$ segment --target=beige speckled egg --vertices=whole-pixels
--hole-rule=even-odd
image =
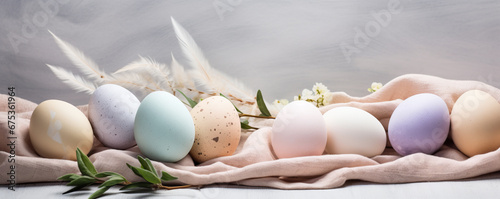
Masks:
[[[496,99],[486,92],[478,90],[471,90],[461,95],[457,100],[454,105],[450,116],[451,120],[451,135],[454,142],[458,149],[466,155],[470,157],[479,154],[490,152],[496,150],[500,147],[500,105]]]
[[[195,127],[195,139],[190,154],[191,156],[196,162],[201,163],[217,157],[232,155],[236,149],[240,140],[241,130],[240,122],[238,113],[231,102],[226,98],[219,96],[214,96],[203,100],[196,105],[191,111],[191,113]]]
[[[84,113],[74,106],[66,102],[58,100],[48,100],[39,104],[35,109],[31,117],[29,131],[31,142],[36,152],[43,157],[61,159],[76,160],[76,149],[79,148],[83,153],[88,154],[92,148],[94,136],[91,125]]]

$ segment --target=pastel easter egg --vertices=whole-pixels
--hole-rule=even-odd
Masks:
[[[403,156],[419,152],[428,154],[432,154],[438,150],[444,143],[448,135],[450,127],[450,118],[448,109],[446,103],[437,95],[426,93],[425,93],[412,96],[403,101],[394,111],[390,119],[388,127],[388,134],[391,145],[399,154]]]
[[[471,157],[472,156],[497,150],[500,146],[500,105],[496,99],[486,92],[478,90],[472,90],[464,93],[458,98],[453,107],[451,114],[451,136],[458,149],[466,155]]]
[[[84,113],[74,106],[66,102],[58,100],[47,100],[38,105],[33,112],[30,121],[29,134],[31,142],[36,152],[41,156],[46,158],[50,158],[76,160],[76,149],[79,148],[83,153],[88,154],[92,148],[94,136],[91,125]]]
[[[177,162],[186,156],[189,152],[193,144],[195,133],[193,120],[188,110],[185,106],[178,98],[167,92],[161,91],[156,91],[147,95],[141,103],[136,113],[134,129],[134,137],[141,152],[151,159],[163,162]]]
[[[274,152],[278,158],[287,158],[320,155],[324,152],[327,140],[327,135],[325,123],[322,115],[318,108],[308,102],[302,101],[294,101],[284,107],[278,114],[273,124],[271,136],[271,141]]]
[[[387,140],[385,130],[379,120],[369,113],[361,109],[350,107],[337,107],[328,111],[323,115],[326,125],[328,136],[326,148],[326,152],[332,154],[359,154],[367,157],[371,157],[382,154],[385,149]]]
[[[106,84],[97,88],[93,93],[90,98],[88,109],[88,115],[96,137],[106,146],[118,149],[128,149],[136,144],[134,137],[134,122],[136,113],[140,103],[136,96],[126,89],[118,85],[112,84]]]
[[[240,140],[241,132],[241,127],[238,113],[231,102],[226,98],[219,96],[215,96],[204,99],[200,102],[190,111],[195,125],[195,139],[190,154],[195,161],[200,163],[217,157],[228,156],[233,154],[236,150]]]

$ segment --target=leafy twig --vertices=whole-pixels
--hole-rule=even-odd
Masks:
[[[183,95],[188,102],[190,107],[193,108],[197,105],[197,102],[196,102],[190,98],[185,95],[182,91],[178,90],[177,91]]]
[[[262,96],[262,94],[260,90],[258,90],[256,98],[258,107],[262,114],[260,115],[265,116],[272,116],[269,111],[266,105]]]
[[[116,185],[124,186],[119,190],[124,190],[137,188],[152,189],[150,190],[165,189],[167,190],[192,187],[191,185],[173,186],[164,186],[161,182],[174,180],[178,179],[164,171],[161,172],[161,176],[159,175],[149,159],[139,156],[137,157],[142,167],[134,167],[127,163],[127,166],[137,175],[147,181],[145,182],[130,182],[127,180],[120,174],[113,172],[104,172],[98,173],[94,166],[87,156],[77,148],[76,152],[77,156],[77,162],[81,175],[71,173],[59,177],[58,180],[69,181],[68,186],[74,186],[73,188],[63,193],[64,194],[79,190],[93,184],[100,184],[98,190],[88,197],[91,198],[96,198],[102,196],[107,190]]]
[[[258,90],[256,98],[259,109],[262,113],[259,115],[246,114],[241,111],[237,106],[233,104],[234,107],[239,114],[239,117],[251,117],[265,119],[276,119],[270,113],[265,103],[260,90]],[[193,108],[199,103],[190,98],[185,95],[182,91],[178,90],[177,91],[182,94],[187,101],[189,103],[183,102],[183,103]],[[258,128],[250,126],[248,120],[243,120],[245,121],[240,121],[241,123],[241,128],[244,129],[258,129]],[[219,95],[229,100],[230,101],[228,97],[221,93],[219,93]]]
[[[245,121],[241,121],[241,128],[244,129],[258,129],[258,128],[250,126],[249,123],[249,121],[247,120],[243,120]]]

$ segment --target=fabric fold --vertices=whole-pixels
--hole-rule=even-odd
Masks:
[[[370,158],[352,154],[311,156],[283,159],[276,159],[270,143],[271,122],[255,120],[254,126],[264,126],[256,131],[244,131],[237,150],[235,154],[210,160],[201,164],[195,164],[189,155],[177,163],[165,163],[153,161],[153,165],[159,170],[166,171],[179,179],[168,183],[178,184],[204,185],[218,183],[228,183],[241,185],[269,187],[283,189],[323,189],[343,186],[347,180],[360,180],[381,183],[396,183],[452,180],[463,179],[500,171],[500,149],[489,153],[474,156],[469,158],[456,149],[450,139],[433,156],[419,153],[401,157],[392,148],[387,147],[383,154]],[[332,97],[333,104],[320,108],[322,114],[335,107],[346,106],[356,107],[367,111],[380,120],[386,130],[392,111],[405,99],[418,93],[433,93],[444,99],[450,111],[458,97],[466,91],[474,89],[485,91],[498,100],[500,99],[500,90],[482,82],[449,80],[432,76],[411,74],[398,77],[388,83],[380,90],[364,97],[353,97],[343,92],[335,92]],[[36,104],[27,100],[16,97],[16,146],[15,151],[16,183],[50,182],[67,173],[78,173],[78,168],[75,161],[42,158],[38,156],[31,145],[29,137],[29,121]],[[105,147],[97,140],[89,156],[98,171],[111,171],[123,174],[130,181],[140,181],[127,167],[126,163],[139,166],[136,156],[141,154],[137,146],[124,150],[118,150]],[[7,161],[12,154],[8,144],[7,112],[8,110],[6,102],[9,96],[1,94],[0,99],[0,137],[0,171],[8,171],[11,164]],[[8,175],[0,175],[0,184],[7,184]],[[86,114],[87,105],[77,107]]]

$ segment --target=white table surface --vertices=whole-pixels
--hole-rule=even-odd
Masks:
[[[424,182],[397,184],[380,184],[361,181],[349,181],[342,187],[334,189],[310,190],[285,190],[257,187],[252,187],[233,185],[213,185],[200,188],[193,188],[165,191],[167,190],[160,190],[152,192],[135,192],[119,193],[118,188],[113,188],[108,191],[103,198],[158,198],[162,197],[175,198],[201,198],[205,199],[218,198],[225,198],[229,199],[238,198],[284,198],[288,199],[301,198],[419,198],[452,198],[456,199],[465,198],[478,198],[476,199],[498,198],[500,193],[500,172],[497,172],[482,176],[468,179],[452,181],[432,182]],[[22,184],[18,185],[15,192],[9,190],[4,186],[0,187],[0,194],[1,198],[78,198],[86,198],[96,190],[98,186],[64,195],[61,194],[72,187],[65,186],[64,183],[37,183],[35,184]]]

